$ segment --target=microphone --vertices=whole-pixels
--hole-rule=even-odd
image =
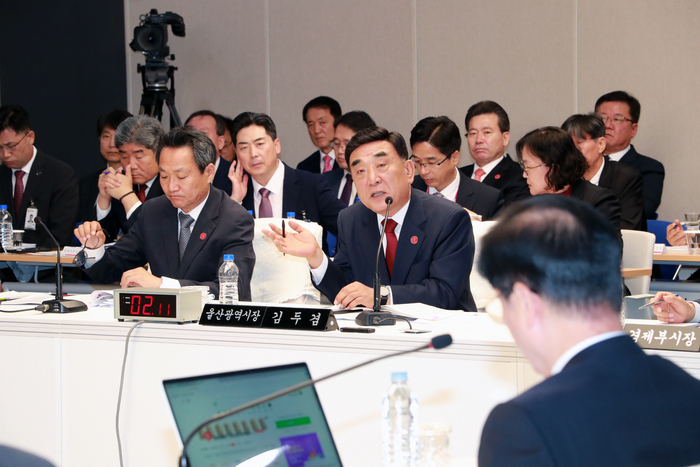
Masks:
[[[52,234],[40,217],[36,217],[35,222],[41,225],[55,244],[57,248],[56,277],[56,288],[55,299],[44,301],[40,307],[37,307],[38,311],[57,313],[64,313],[82,311],[87,311],[88,308],[86,304],[77,300],[67,300],[63,299],[62,286],[62,266],[60,260],[60,252],[61,248],[59,243]],[[38,309],[42,307],[44,309]]]
[[[281,390],[226,411],[213,416],[198,425],[187,437],[183,443],[183,450],[179,462],[179,467],[189,467],[189,462],[186,453],[189,444],[192,439],[201,429],[207,425],[250,408],[304,388],[372,363],[385,359],[403,355],[430,348],[437,350],[442,349],[452,344],[452,338],[450,334],[444,334],[432,338],[430,342],[422,345],[416,348],[401,351],[378,357],[336,372],[317,379],[311,379]]]
[[[385,218],[382,224],[382,228],[376,256],[375,271],[373,279],[374,301],[372,312],[367,311],[363,311],[359,313],[355,320],[356,324],[364,326],[379,325],[394,325],[396,321],[391,313],[387,312],[381,313],[381,299],[380,295],[381,283],[381,279],[379,271],[379,261],[385,235],[386,224],[389,217],[389,212],[393,199],[390,195],[384,199],[387,206]]]

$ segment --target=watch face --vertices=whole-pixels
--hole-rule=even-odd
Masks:
[[[146,294],[132,293],[121,293],[119,296],[119,315],[125,317],[149,317],[172,318],[176,318],[176,296],[172,295]]]
[[[380,293],[382,297],[388,297],[389,295],[389,291],[388,287],[384,286],[381,286],[380,289]]]

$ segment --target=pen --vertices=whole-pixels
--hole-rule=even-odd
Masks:
[[[640,305],[639,310],[657,305],[662,303],[666,301],[664,300],[660,300],[658,301],[652,302],[641,306]],[[674,294],[675,296],[679,296],[679,294]]]
[[[9,298],[3,298],[5,297],[1,298],[0,297],[0,302],[5,301],[9,300],[7,299]]]
[[[283,218],[282,223],[282,237],[285,238],[286,238],[285,227],[285,222]],[[283,256],[287,256],[286,255],[283,251]]]

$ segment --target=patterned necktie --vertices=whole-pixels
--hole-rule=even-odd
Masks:
[[[475,172],[475,180],[481,182],[482,178],[485,173],[485,172],[482,168],[478,168]]]
[[[343,190],[341,194],[341,201],[346,205],[350,205],[350,197],[352,190],[353,181],[352,180],[352,176],[349,172],[345,176],[346,181]]]
[[[324,164],[324,168],[322,173],[325,173],[330,171],[333,169],[331,156],[327,155],[324,155],[323,158]]]
[[[269,198],[271,191],[265,188],[260,188],[259,192],[262,198],[260,202],[258,213],[258,218],[269,218],[273,217],[272,207]]]
[[[396,235],[394,231],[397,226],[397,222],[392,219],[387,219],[386,223],[385,232],[387,243],[386,256],[385,254],[388,269],[391,276],[393,273],[393,269],[394,261],[397,245],[397,239]]]
[[[14,192],[14,202],[15,216],[18,218],[23,195],[24,189],[23,175],[26,174],[21,170],[15,171],[16,180]]]
[[[438,197],[441,198],[445,198],[445,197],[441,192],[437,191],[433,193],[433,195]]]
[[[149,187],[145,184],[141,185],[139,185],[139,189],[137,193],[137,195],[142,204],[143,203],[144,203],[146,199],[146,191]]]
[[[179,257],[181,261],[186,249],[191,235],[191,231],[190,227],[195,220],[189,215],[183,212],[179,213],[180,226],[179,249]]]

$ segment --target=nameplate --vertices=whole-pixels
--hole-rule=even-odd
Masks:
[[[662,243],[655,243],[654,248],[654,254],[666,254],[666,245]]]
[[[624,329],[640,347],[647,349],[687,351],[696,352],[700,349],[700,328],[693,326],[649,325],[627,323]]]
[[[266,305],[244,304],[233,305],[227,304],[205,304],[199,323],[203,325],[275,329],[313,331],[330,331],[337,330],[338,326],[335,316],[329,308],[312,308],[276,305]]]

